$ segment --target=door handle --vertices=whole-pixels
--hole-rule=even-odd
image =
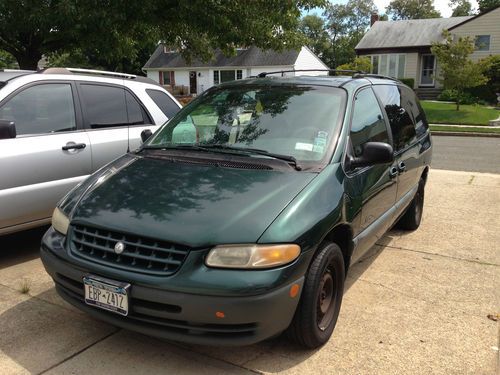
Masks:
[[[406,164],[402,161],[401,160],[398,164],[398,168],[399,172],[404,172],[406,169]]]
[[[389,173],[390,178],[394,178],[399,174],[398,169],[394,166],[390,168]]]
[[[85,143],[77,143],[69,142],[64,146],[62,146],[62,150],[66,151],[70,150],[83,149],[87,146],[86,145]]]

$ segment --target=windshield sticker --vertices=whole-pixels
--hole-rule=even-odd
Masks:
[[[307,143],[296,142],[295,149],[298,150],[312,151],[313,149],[313,144]]]
[[[320,154],[324,153],[324,149],[325,147],[321,145],[314,145],[312,151],[316,153],[322,153]]]

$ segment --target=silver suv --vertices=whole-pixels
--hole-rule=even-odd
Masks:
[[[57,201],[74,186],[105,164],[130,150],[139,147],[142,133],[145,129],[153,131],[176,113],[182,107],[168,92],[151,80],[134,75],[70,68],[51,68],[38,72],[14,70],[0,72],[0,235],[18,231],[48,223]]]

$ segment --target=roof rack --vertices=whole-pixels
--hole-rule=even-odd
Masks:
[[[97,70],[77,68],[47,68],[40,71],[39,73],[44,74],[68,74],[72,73],[91,74],[106,76],[123,78],[130,79],[136,79],[137,77],[136,75],[124,73]]]
[[[399,82],[399,79],[393,77],[381,75],[379,74],[369,73],[359,70],[353,70],[331,69],[301,69],[299,70],[286,70],[267,72],[263,72],[257,75],[258,78],[263,78],[271,74],[281,74],[291,72],[318,72],[341,73],[351,73],[353,78],[378,78],[387,79]]]
[[[378,74],[370,73],[359,73],[354,75],[353,74],[353,78],[377,78],[388,79],[390,80],[399,82],[399,79],[392,77]]]
[[[363,71],[357,70],[349,70],[327,69],[303,69],[295,70],[291,69],[293,70],[286,70],[267,72],[263,72],[258,74],[257,77],[259,78],[263,78],[271,74],[282,74],[292,72],[319,72],[340,73],[344,73],[363,74],[367,74]]]

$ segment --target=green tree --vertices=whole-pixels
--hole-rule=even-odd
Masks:
[[[386,8],[386,13],[394,20],[420,19],[433,18],[437,18],[441,17],[441,13],[434,8],[433,0],[392,0]]]
[[[479,12],[479,13],[483,13],[487,11],[495,8],[499,6],[500,6],[500,0],[478,0]]]
[[[343,64],[337,67],[337,69],[342,70],[352,70],[366,72],[371,72],[372,65],[371,64],[370,58],[366,57],[356,57],[353,61],[349,63]]]
[[[472,15],[472,6],[469,0],[451,0],[448,5],[453,9],[452,13],[452,17],[467,16]]]
[[[323,58],[328,51],[330,47],[330,43],[329,36],[325,28],[325,23],[324,19],[316,15],[305,15],[301,20],[299,25],[299,29],[302,34],[307,38],[307,45],[318,57]]]
[[[445,43],[434,42],[430,50],[437,58],[438,63],[441,69],[442,75],[435,78],[442,83],[445,89],[455,90],[457,92],[456,107],[458,112],[461,99],[464,95],[465,89],[478,86],[484,84],[488,80],[483,73],[488,67],[483,63],[474,63],[468,57],[474,52],[474,41],[469,37],[463,37],[455,38],[446,30],[442,32],[445,39]]]
[[[0,69],[10,69],[17,68],[17,64],[15,58],[9,53],[2,50],[0,50]]]
[[[159,40],[181,51],[188,60],[195,56],[206,60],[212,57],[215,50],[220,49],[227,54],[234,53],[237,45],[254,45],[266,49],[280,49],[298,47],[304,40],[303,35],[297,30],[301,11],[324,5],[325,0],[304,0],[292,1],[286,0],[264,1],[226,0],[197,0],[189,1],[167,0],[25,0],[1,0],[0,5],[0,48],[12,54],[18,62],[21,68],[36,69],[37,63],[42,56],[61,55],[65,53],[79,53],[90,61],[101,60],[107,68],[113,70],[122,62],[137,58],[146,43]]]
[[[370,25],[370,17],[373,12],[377,12],[377,8],[374,4],[373,0],[350,0],[345,4],[333,4],[329,3],[325,9],[324,16],[326,19],[326,27],[330,36],[331,48],[327,56],[328,64],[333,67],[348,63],[354,60],[356,56],[354,49],[363,36]]]

